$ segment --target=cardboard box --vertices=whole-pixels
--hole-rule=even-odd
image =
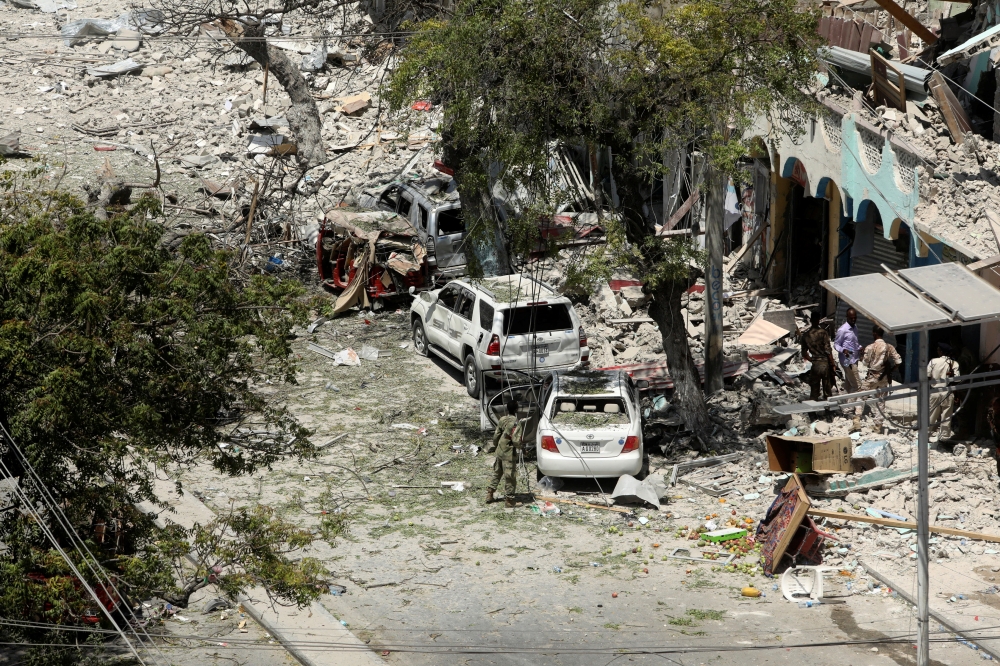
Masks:
[[[769,470],[793,473],[814,473],[827,474],[852,472],[853,441],[848,437],[798,437],[775,435],[767,435],[766,440],[769,466]]]

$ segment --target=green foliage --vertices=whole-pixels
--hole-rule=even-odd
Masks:
[[[573,281],[585,283],[611,266],[628,266],[656,280],[674,280],[700,255],[686,240],[654,238],[651,215],[643,204],[649,182],[664,175],[663,151],[679,148],[703,152],[719,170],[730,169],[745,152],[744,134],[759,113],[776,113],[800,103],[815,69],[816,13],[800,9],[796,0],[699,0],[678,4],[600,0],[463,0],[449,21],[425,21],[407,43],[386,92],[393,109],[421,96],[444,104],[443,136],[448,150],[460,160],[454,165],[462,183],[484,188],[495,181],[504,192],[516,192],[522,208],[534,207],[533,214],[521,216],[508,232],[515,238],[530,238],[541,213],[564,199],[548,168],[552,147],[561,142],[609,148],[614,158],[614,175],[622,204],[618,214],[604,221],[611,241],[608,252],[592,256],[597,268],[574,272]]]
[[[306,318],[301,285],[264,276],[246,277],[236,271],[236,256],[214,248],[205,235],[189,235],[175,253],[162,247],[158,205],[150,197],[101,221],[73,195],[41,190],[36,180],[0,172],[0,417],[52,496],[103,566],[133,602],[155,595],[185,603],[190,592],[215,579],[230,595],[247,586],[264,585],[281,598],[303,605],[315,597],[324,571],[315,561],[290,557],[311,542],[311,533],[280,520],[266,507],[235,510],[211,524],[188,531],[176,526],[161,529],[137,505],[164,507],[153,488],[155,467],[205,462],[230,475],[248,474],[287,456],[312,456],[308,434],[283,407],[269,402],[261,389],[270,383],[295,381],[288,331]],[[39,529],[36,519],[12,505],[0,509],[0,616],[77,625],[83,610],[93,605]],[[0,442],[0,459],[10,468],[33,503],[41,504],[41,488],[22,473],[20,458],[4,437]],[[79,566],[81,555],[70,546],[65,533],[43,509],[39,518],[49,524]]]

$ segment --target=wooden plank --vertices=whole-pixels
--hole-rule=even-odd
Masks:
[[[952,92],[943,76],[939,71],[935,71],[928,80],[927,85],[937,102],[954,141],[964,143],[965,134],[971,130],[971,125],[968,118],[957,99]]]
[[[546,496],[532,496],[536,499],[556,503],[572,505],[587,508],[598,509],[625,514],[630,514],[634,511],[619,507],[611,507],[583,502]]]
[[[865,21],[862,27],[861,38],[859,46],[859,52],[867,53],[870,47],[869,46],[874,27],[870,22]]]
[[[833,46],[840,46],[844,24],[844,20],[841,18],[833,18],[831,21],[828,43]]]
[[[763,233],[769,225],[769,222],[765,220],[744,245],[743,247],[734,258],[729,259],[729,264],[725,271],[727,273],[731,271],[737,264],[743,255],[747,253],[757,240]]]
[[[938,37],[904,9],[892,0],[875,0],[879,5],[888,11],[891,16],[900,22],[909,29],[916,35],[926,44],[934,44],[938,39]]]
[[[838,520],[862,522],[884,526],[898,528],[917,529],[917,523],[913,522],[871,517],[867,515],[860,515],[810,508],[808,514],[812,516]],[[935,533],[994,542],[1000,542],[1000,535],[994,535],[932,525],[929,529],[931,533]]]
[[[797,499],[795,507],[788,523],[785,527],[780,539],[774,548],[771,561],[773,567],[779,564],[791,540],[811,506],[810,499],[804,490],[797,474],[793,473],[786,484],[784,490],[793,492]]]
[[[846,37],[847,44],[844,46],[849,50],[854,51],[858,51],[861,43],[861,39],[862,21],[858,20],[846,21],[845,28],[847,32]]]
[[[973,272],[977,272],[984,269],[991,268],[1000,264],[1000,254],[997,254],[969,265],[966,267]]]
[[[819,34],[825,41],[829,42],[831,22],[831,17],[827,16],[820,17],[819,28]]]
[[[869,50],[871,62],[873,84],[876,104],[890,106],[906,112],[905,83],[902,73],[891,64],[874,49]]]
[[[696,189],[663,226],[660,233],[662,235],[671,230],[684,216],[691,208],[698,199],[701,191]]]

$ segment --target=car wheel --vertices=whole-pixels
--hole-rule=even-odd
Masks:
[[[422,356],[428,356],[428,349],[425,331],[422,323],[420,319],[415,319],[412,326],[412,337],[415,351]]]
[[[465,356],[464,371],[464,380],[467,391],[470,397],[475,398],[479,398],[482,379],[482,374],[476,366],[475,360],[472,354]]]

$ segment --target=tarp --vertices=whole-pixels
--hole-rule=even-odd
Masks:
[[[660,500],[666,493],[666,486],[662,481],[650,476],[641,481],[628,474],[620,476],[611,497],[618,503],[628,503],[635,504],[644,502],[654,506],[659,506]]]

